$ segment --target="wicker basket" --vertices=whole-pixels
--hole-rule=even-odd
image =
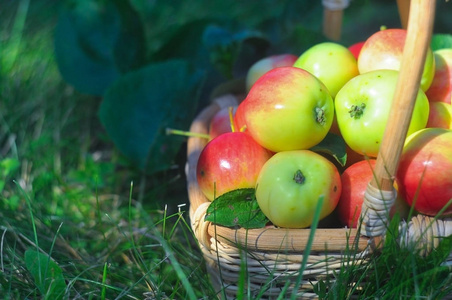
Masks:
[[[370,253],[377,247],[383,245],[387,220],[388,210],[395,198],[391,173],[395,174],[409,121],[406,115],[411,115],[414,97],[414,93],[419,87],[420,71],[423,64],[425,52],[418,49],[426,49],[432,31],[435,0],[413,0],[411,6],[407,40],[399,80],[408,84],[398,84],[390,119],[383,141],[375,170],[376,178],[369,184],[362,210],[363,223],[361,229],[340,228],[316,229],[311,248],[305,249],[311,233],[310,229],[286,229],[271,226],[259,229],[233,229],[215,225],[204,220],[207,209],[210,203],[200,190],[196,178],[196,166],[199,155],[207,141],[201,138],[191,137],[188,142],[187,175],[191,225],[206,261],[213,285],[219,294],[231,299],[236,298],[239,290],[239,277],[246,271],[246,291],[256,291],[262,299],[276,298],[284,288],[289,293],[295,288],[300,298],[317,298],[312,286],[320,279],[334,280],[334,274],[344,267],[344,260],[352,251],[356,263],[365,263]],[[400,244],[407,245],[414,243],[422,246],[426,253],[437,246],[442,237],[452,235],[452,219],[439,219],[418,215],[408,222],[403,221],[400,225]],[[207,133],[210,119],[218,110],[238,103],[243,98],[235,94],[225,94],[218,97],[195,118],[190,129],[192,132]],[[451,254],[445,264],[452,264]],[[298,273],[304,263],[303,274]]]

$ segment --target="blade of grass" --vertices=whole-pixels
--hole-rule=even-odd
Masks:
[[[26,193],[18,182],[14,180],[14,182],[19,189],[19,190],[23,195],[30,213],[30,219],[33,231],[34,240],[35,246],[37,252],[40,252],[37,230],[32,207],[31,203],[31,199],[30,199],[28,194]],[[42,282],[41,272],[39,272],[39,282]],[[38,268],[41,269],[40,260],[38,260]]]
[[[304,269],[305,271],[308,259],[310,254],[315,235],[315,232],[317,228],[320,217],[321,210],[324,202],[324,196],[320,196],[317,203],[316,208],[311,226],[310,232],[307,244],[305,250],[303,254],[303,258],[301,267],[299,271],[293,291],[292,290],[291,300],[297,299],[297,292],[300,286],[302,280]]]
[[[108,267],[107,269],[108,264],[106,261],[104,264],[102,279],[101,299],[104,300],[106,299],[106,287],[107,273]]]
[[[30,0],[21,0],[19,3],[16,14],[11,34],[11,37],[7,45],[10,55],[2,58],[3,64],[3,68],[4,68],[3,72],[9,72],[12,68],[17,58],[23,34],[24,34],[25,20],[26,22],[29,6]],[[5,60],[8,58],[10,60]]]

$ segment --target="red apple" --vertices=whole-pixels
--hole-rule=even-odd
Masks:
[[[409,205],[414,205],[415,210],[423,214],[434,216],[452,199],[452,130],[440,128],[427,128],[416,132],[409,136],[406,140],[396,176],[397,183],[402,197],[406,200]],[[452,213],[452,206],[450,206],[444,211],[444,215]]]
[[[361,212],[361,208],[364,198],[364,194],[367,188],[368,184],[371,180],[373,176],[373,170],[376,161],[374,158],[357,162],[348,167],[341,175],[342,187],[342,191],[339,202],[337,206],[338,217],[342,224],[351,228],[356,228],[359,223],[359,220]]]
[[[337,208],[337,212],[340,222],[345,226],[352,228],[356,228],[359,223],[362,206],[364,199],[364,195],[367,188],[368,184],[372,179],[374,175],[373,170],[377,159],[365,159],[352,164],[341,174],[342,187],[342,191]],[[399,194],[398,195],[394,204],[390,209],[389,213],[391,217],[397,212],[403,218],[407,217],[409,212],[409,207]]]
[[[278,55],[274,55],[266,57],[258,61],[252,65],[248,71],[246,78],[246,88],[248,92],[251,88],[251,87],[262,75],[271,70],[278,67],[292,66],[298,57],[292,54],[280,54]]]
[[[426,127],[431,128],[435,127],[440,128],[452,129],[452,105],[447,103],[441,102],[431,102],[430,100],[429,105],[430,109],[429,110],[429,118]]]
[[[352,54],[353,54],[356,59],[358,59],[360,52],[365,42],[366,41],[361,41],[356,43],[355,43],[349,46],[348,48]]]
[[[225,107],[219,110],[212,118],[209,127],[209,134],[211,139],[212,139],[218,136],[223,133],[230,132],[232,131],[230,114],[230,110],[232,107],[232,114],[234,115],[237,109],[237,106],[232,106],[230,107]]]
[[[430,101],[435,102],[444,102],[450,104],[452,100],[452,48],[447,48],[434,51],[435,63],[436,64],[434,77],[430,87],[426,92],[426,94]]]
[[[250,135],[240,132],[230,132],[220,135],[213,139],[205,146],[200,155],[197,165],[197,181],[201,190],[206,197],[211,201],[216,197],[233,190],[243,188],[254,188],[260,171],[265,162],[274,154],[264,148],[254,141]]]
[[[366,73],[370,71],[381,69],[386,69],[399,70],[401,62],[407,30],[398,28],[381,30],[370,36],[365,42],[358,58],[358,67],[360,74]],[[420,86],[423,91],[426,91],[430,86],[434,76],[435,70],[435,59],[432,51],[429,47],[427,54]]]

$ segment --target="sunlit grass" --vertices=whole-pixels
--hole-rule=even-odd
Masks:
[[[42,271],[55,262],[62,271],[65,283],[64,299],[201,299],[212,299],[217,295],[210,283],[202,256],[188,222],[188,203],[183,175],[184,152],[180,156],[181,168],[166,172],[158,177],[146,176],[130,167],[121,157],[106,136],[97,118],[97,110],[101,99],[78,93],[61,79],[53,55],[53,33],[59,1],[0,1],[0,39],[1,45],[0,100],[0,295],[5,299],[54,299],[58,295],[43,291],[36,276],[57,276]],[[410,249],[401,249],[397,243],[388,243],[382,252],[371,256],[370,263],[366,264],[356,257],[352,249],[335,281],[319,283],[317,291],[321,295],[335,299],[345,299],[355,293],[369,298],[413,298],[428,295],[440,298],[451,292],[452,281],[450,266],[441,265],[451,247],[451,241],[446,239],[441,248],[426,258],[422,258]],[[157,36],[169,22],[184,22],[192,17],[188,2],[182,7],[189,13],[182,19],[168,19],[174,12],[174,7],[163,2],[159,23],[154,32],[148,32],[149,36]],[[203,7],[201,3],[193,3],[203,17],[209,17],[209,7]],[[247,4],[245,11],[233,13],[243,19],[253,10],[253,3]],[[26,253],[40,259],[38,267],[30,267]],[[243,290],[248,294],[252,293],[245,288],[246,272],[242,269],[241,277]],[[259,15],[252,15],[247,24],[258,24]],[[389,233],[397,235],[394,225]],[[217,10],[223,14],[224,3]],[[269,9],[268,14],[278,13]]]

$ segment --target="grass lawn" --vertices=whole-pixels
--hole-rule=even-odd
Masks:
[[[63,0],[0,0],[0,292],[2,299],[180,299],[213,299],[216,295],[207,276],[203,258],[191,231],[188,218],[188,199],[184,172],[185,144],[177,153],[172,167],[150,175],[130,163],[117,148],[100,121],[98,112],[103,98],[80,92],[62,78],[54,54],[54,33]],[[321,16],[305,13],[300,1],[247,1],[243,3],[228,1],[148,1],[131,0],[143,19],[148,52],[158,51],[169,32],[195,19],[223,17],[242,22],[249,27],[264,26],[262,20],[279,20],[280,24],[302,21],[313,25],[303,33],[313,35]],[[423,259],[392,244],[365,269],[370,273],[364,295],[388,299],[426,296],[441,297],[452,291],[452,278],[449,267],[440,264],[451,247],[446,243],[442,253]],[[397,10],[394,1],[364,1],[353,4],[344,16],[343,44],[359,41],[382,25],[398,27]],[[362,279],[362,268],[341,273],[330,289],[322,291],[331,298],[344,299],[348,296],[347,284]],[[437,32],[450,32],[452,25],[449,17],[452,4],[441,1],[436,26]]]

